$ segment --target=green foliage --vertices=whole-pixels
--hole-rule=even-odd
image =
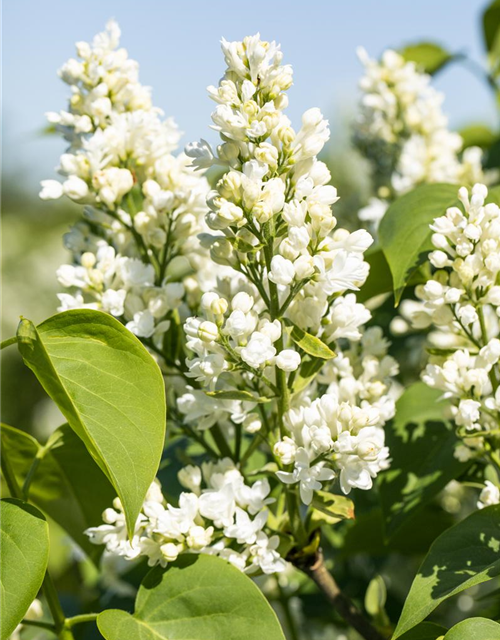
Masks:
[[[7,640],[23,618],[39,590],[43,581],[48,561],[49,545],[48,525],[42,514],[35,508],[19,500],[5,499],[0,502],[0,532],[1,550],[0,559],[1,613],[0,640]]]
[[[479,617],[475,617],[462,621],[456,625],[446,633],[444,640],[500,640],[500,624],[491,620]]]
[[[483,32],[486,49],[490,57],[494,60],[498,55],[500,44],[499,32],[500,28],[500,0],[493,0],[483,13]]]
[[[454,56],[442,47],[434,42],[420,42],[422,43],[411,44],[404,47],[400,52],[403,57],[408,61],[415,62],[417,67],[421,70],[432,75],[444,67],[448,63],[453,60]]]
[[[429,226],[435,218],[445,213],[446,209],[457,202],[458,186],[448,184],[431,184],[419,186],[395,201],[388,209],[381,222],[379,231],[380,243],[390,268],[393,279],[393,287],[396,304],[400,301],[404,289],[417,267],[425,261],[428,252],[433,248],[430,240],[431,232]]]
[[[331,526],[342,520],[354,518],[354,504],[350,499],[342,495],[338,495],[319,490],[314,492],[311,511],[309,517],[308,527],[310,531],[318,528],[324,525]]]
[[[492,579],[500,574],[500,505],[494,505],[475,512],[465,519],[443,533],[434,543],[419,569],[410,590],[394,635],[394,639],[399,638],[404,633],[426,618],[441,602],[470,587]]]
[[[301,348],[306,353],[316,358],[327,360],[335,357],[336,355],[330,348],[317,337],[312,335],[298,327],[289,320],[285,321],[291,338],[295,344]]]
[[[392,462],[389,470],[380,476],[380,497],[385,518],[387,535],[391,536],[424,505],[440,492],[449,481],[457,477],[466,470],[467,465],[454,458],[454,450],[460,442],[455,434],[451,424],[443,419],[447,404],[439,400],[443,393],[428,387],[423,383],[419,382],[409,387],[397,401],[395,418],[386,427],[386,443],[390,448]]]
[[[146,493],[158,469],[164,442],[166,414],[164,384],[160,369],[142,344],[119,322],[107,314],[91,310],[72,310],[55,315],[36,327],[29,320],[22,320],[18,332],[18,346],[26,365],[31,368],[50,397],[54,400],[72,428],[83,441],[91,455],[109,479],[121,500],[126,514],[128,530],[132,532]]]
[[[106,640],[144,640],[182,638],[193,640],[221,639],[228,640],[285,640],[274,612],[256,585],[246,576],[227,562],[219,558],[205,555],[184,555],[165,569],[155,568],[146,577],[138,591],[134,615],[118,610],[106,610],[97,617],[99,630]]]
[[[438,640],[442,638],[446,632],[445,628],[433,623],[427,622],[422,622],[407,632],[400,636],[400,640]]]
[[[19,486],[23,486],[33,464],[37,465],[31,479],[29,490],[29,500],[61,526],[86,553],[95,557],[101,550],[90,542],[83,532],[89,527],[100,523],[102,511],[111,504],[116,493],[106,477],[89,454],[83,443],[66,424],[56,430],[45,447],[41,446],[36,439],[24,432],[6,425],[2,425],[1,440],[3,455],[7,456]]]
[[[478,123],[469,125],[459,130],[459,133],[463,140],[463,149],[473,146],[477,146],[483,149],[487,149],[495,142],[496,137],[491,128],[483,124]]]

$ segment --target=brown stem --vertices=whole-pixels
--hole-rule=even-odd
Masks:
[[[309,557],[307,560],[297,563],[297,567],[306,573],[315,583],[340,616],[366,640],[386,640],[384,636],[367,620],[361,612],[348,597],[343,594],[335,580],[326,567],[321,549],[319,549],[314,556]]]

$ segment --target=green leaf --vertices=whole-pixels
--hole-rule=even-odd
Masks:
[[[248,253],[252,254],[258,252],[264,245],[261,243],[254,245],[248,242],[237,236],[235,237],[228,237],[227,239],[232,245],[234,250],[243,253]]]
[[[307,386],[309,385],[319,372],[325,363],[324,359],[318,358],[310,358],[306,356],[306,357],[302,359],[298,374],[294,380],[293,389],[293,395],[303,390]]]
[[[100,614],[97,620],[98,628],[106,640],[168,640],[176,639],[203,640],[284,640],[284,636],[274,612],[256,585],[246,576],[223,559],[205,555],[183,555],[165,569],[155,568],[145,578],[139,590],[133,615],[119,610],[107,610]]]
[[[440,492],[449,481],[457,477],[466,470],[467,464],[462,463],[454,457],[454,451],[459,442],[450,423],[443,419],[448,403],[439,401],[443,393],[438,390],[432,389],[422,382],[418,382],[409,387],[397,401],[395,418],[385,426],[386,443],[389,448],[392,460],[390,468],[380,476],[379,485],[381,503],[385,518],[387,535],[392,537],[397,530],[424,505]]]
[[[497,49],[500,24],[500,0],[494,0],[486,9],[483,14],[483,31],[486,49],[490,54]]]
[[[27,366],[32,369],[45,390],[58,406],[72,428],[83,441],[91,455],[112,483],[124,507],[129,535],[132,531],[146,493],[158,469],[164,443],[166,416],[164,383],[159,367],[138,339],[119,322],[107,314],[92,310],[72,310],[55,315],[36,327],[29,320],[22,320],[18,331],[19,349]]]
[[[369,274],[367,279],[356,296],[358,302],[365,302],[373,297],[393,292],[393,278],[386,258],[383,251],[378,247],[365,255],[365,259],[370,266]],[[424,283],[428,280],[430,275],[425,263],[413,272],[408,282],[408,286],[414,286],[418,284]]]
[[[478,617],[470,618],[459,623],[449,630],[444,637],[444,640],[500,640],[500,624],[489,619]]]
[[[468,517],[446,531],[436,539],[419,569],[404,605],[403,610],[394,635],[394,640],[423,620],[444,600],[472,586],[488,581],[500,574],[500,505],[494,505],[474,512]]]
[[[399,640],[438,640],[442,638],[446,632],[446,628],[431,622],[423,622],[418,625],[401,636]]]
[[[488,150],[486,154],[486,159],[483,164],[485,169],[496,169],[500,167],[500,140],[496,139],[493,143]]]
[[[496,204],[500,206],[500,186],[496,186],[488,190],[488,195],[486,201],[488,203],[492,203]]]
[[[479,124],[472,124],[462,128],[458,133],[459,133],[463,140],[463,149],[473,146],[476,146],[487,150],[495,141],[496,137],[491,128],[483,124],[477,123]]]
[[[22,486],[35,457],[43,455],[33,477],[29,490],[29,500],[62,527],[87,554],[93,556],[99,555],[100,548],[92,545],[83,530],[100,523],[103,510],[110,506],[116,492],[104,474],[89,454],[83,443],[68,425],[64,425],[55,431],[51,438],[53,445],[44,452],[44,448],[30,435],[22,431],[2,424],[1,443],[3,454],[8,456],[18,484]]]
[[[414,62],[419,69],[431,75],[435,73],[441,69],[455,57],[438,44],[431,42],[420,42],[422,43],[412,44],[404,47],[400,52],[407,62]]]
[[[393,277],[393,286],[396,305],[399,304],[404,289],[410,278],[420,264],[426,260],[428,252],[433,248],[430,239],[432,234],[429,226],[435,218],[444,214],[447,208],[457,203],[458,186],[449,184],[432,184],[419,186],[395,201],[388,209],[381,222],[379,230],[380,244],[387,260]]]
[[[213,391],[205,392],[207,396],[217,398],[223,400],[237,400],[256,403],[265,403],[270,401],[270,398],[256,396],[251,393],[247,391],[235,389],[233,390],[227,390]]]
[[[354,503],[348,498],[346,496],[334,494],[324,491],[319,490],[314,492],[312,507],[317,511],[321,513],[325,522],[328,522],[328,517],[336,522],[345,519],[354,519]]]
[[[1,615],[0,640],[7,640],[23,618],[38,592],[42,584],[47,566],[49,549],[49,536],[47,522],[41,513],[34,507],[15,499],[0,500],[0,532],[1,552],[0,557]]]
[[[336,354],[324,343],[318,338],[308,333],[297,326],[287,319],[285,323],[290,336],[294,343],[302,349],[306,353],[316,358],[320,358],[324,360],[328,360],[336,357]]]

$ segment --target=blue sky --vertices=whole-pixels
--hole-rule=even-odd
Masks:
[[[205,86],[217,83],[224,67],[219,45],[220,36],[233,40],[260,31],[264,39],[273,39],[281,43],[285,58],[294,68],[294,85],[291,89],[289,115],[296,124],[302,112],[312,106],[319,106],[329,118],[334,132],[342,126],[355,107],[360,66],[354,53],[360,44],[377,57],[384,48],[424,39],[437,40],[453,51],[466,50],[478,63],[484,59],[479,16],[488,0],[348,0],[310,0],[306,2],[257,0],[248,3],[223,0],[200,1],[132,0],[3,0],[3,166],[5,174],[22,174],[28,189],[36,194],[38,179],[52,177],[64,144],[61,140],[38,135],[44,124],[44,111],[64,109],[68,94],[67,87],[57,78],[56,71],[67,58],[74,55],[74,41],[87,40],[103,28],[108,18],[115,17],[122,29],[122,43],[140,64],[142,82],[152,86],[155,103],[175,118],[185,133],[182,143],[199,138],[214,139],[208,128],[213,105],[206,95]],[[456,67],[440,75],[435,83],[446,95],[445,107],[453,127],[480,120],[495,123],[495,110],[488,89],[467,70]]]

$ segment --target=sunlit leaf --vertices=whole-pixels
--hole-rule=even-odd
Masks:
[[[444,215],[447,208],[457,203],[458,186],[448,184],[431,184],[419,186],[396,200],[389,208],[382,219],[379,230],[380,244],[389,265],[393,278],[393,286],[396,304],[400,301],[404,289],[416,268],[426,260],[428,252],[433,249],[430,239],[431,235],[430,225],[436,217]]]
[[[169,640],[174,638],[188,640],[284,640],[284,636],[274,612],[261,592],[251,579],[223,559],[205,555],[183,555],[165,569],[155,568],[145,578],[139,590],[133,615],[121,610],[107,610],[100,614],[97,621],[100,632],[106,640]]]
[[[97,311],[85,309],[67,311],[54,316],[36,327],[29,320],[22,320],[18,332],[18,346],[26,365],[31,368],[48,394],[58,406],[72,428],[82,440],[91,455],[112,483],[124,507],[129,532],[133,531],[135,523],[146,493],[158,469],[164,442],[166,415],[164,383],[159,367],[138,339],[110,315]]]

